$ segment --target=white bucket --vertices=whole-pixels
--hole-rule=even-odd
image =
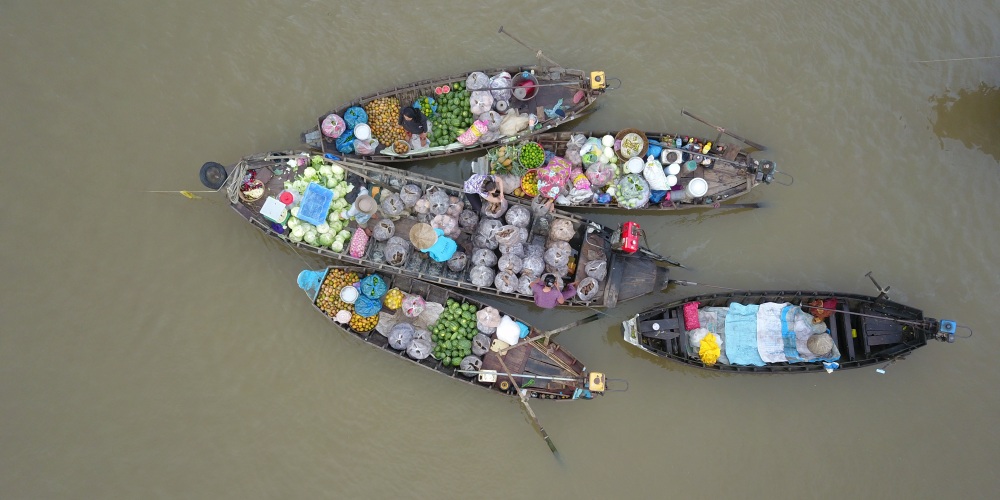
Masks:
[[[690,198],[696,198],[704,196],[708,190],[708,182],[701,178],[693,178],[688,183],[685,190]]]
[[[677,184],[678,180],[677,176],[675,175],[668,175],[666,178],[666,182],[668,187],[671,187]]]
[[[666,168],[666,173],[669,175],[675,176],[679,174],[680,170],[680,164],[676,163],[675,163],[668,165]]]
[[[626,162],[625,167],[626,171],[630,173],[639,173],[643,171],[645,163],[641,158],[637,157],[633,157]]]
[[[365,141],[371,138],[371,129],[369,125],[365,123],[358,123],[353,130],[355,138],[360,140]]]

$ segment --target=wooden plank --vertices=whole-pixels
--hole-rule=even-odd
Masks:
[[[849,314],[849,305],[844,301],[838,301],[836,307],[836,313],[830,317],[835,318],[839,316],[841,320],[838,324],[840,328],[839,334],[843,340],[842,345],[846,347],[848,360],[853,362],[856,358],[855,349],[855,341],[852,335],[851,321]]]

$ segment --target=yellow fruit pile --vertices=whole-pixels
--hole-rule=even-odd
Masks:
[[[380,144],[387,146],[394,144],[398,140],[407,140],[410,135],[397,123],[400,111],[400,104],[397,97],[385,97],[371,101],[363,107],[368,115],[368,123],[372,130],[373,134],[378,140]]]
[[[366,318],[354,313],[351,318],[348,325],[353,330],[360,333],[369,332],[377,326],[379,314]]]
[[[403,292],[397,288],[393,288],[387,292],[384,298],[384,304],[388,309],[395,310],[399,309],[401,307],[404,296]]]
[[[339,269],[330,269],[322,285],[316,300],[316,304],[320,309],[331,317],[335,316],[341,310],[346,310],[353,311],[353,306],[344,302],[340,298],[340,292],[342,288],[358,281],[359,277],[357,273],[353,272],[349,272]]]

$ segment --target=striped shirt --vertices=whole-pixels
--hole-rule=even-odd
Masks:
[[[485,197],[488,193],[483,192],[483,186],[487,180],[493,180],[493,176],[486,174],[473,174],[464,182],[463,189],[464,193],[478,193],[479,195]]]

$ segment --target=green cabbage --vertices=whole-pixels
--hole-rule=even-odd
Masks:
[[[321,233],[318,238],[318,242],[320,246],[330,246],[335,240],[333,233]]]
[[[316,232],[321,234],[330,232],[331,228],[331,227],[328,223],[324,222],[316,227]]]
[[[344,249],[344,242],[341,240],[334,240],[332,244],[330,246],[331,250],[338,253],[343,251]]]

